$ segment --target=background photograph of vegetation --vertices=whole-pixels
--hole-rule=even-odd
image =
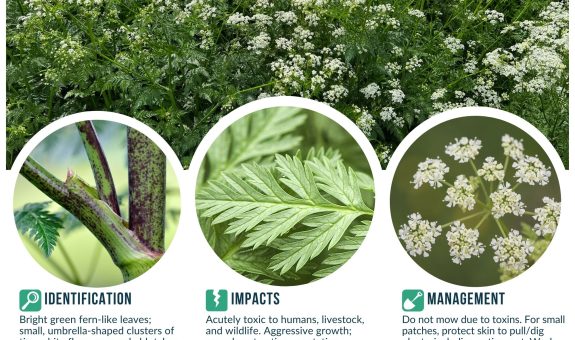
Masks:
[[[61,279],[77,285],[95,287],[112,286],[134,279],[148,270],[160,259],[172,240],[178,223],[180,208],[179,189],[176,177],[161,150],[148,138],[136,130],[117,123],[105,121],[84,121],[62,128],[48,136],[33,151],[23,165],[16,186],[13,201],[15,222],[24,244],[31,255],[44,269]]]
[[[374,207],[374,185],[367,159],[358,144],[339,124],[316,112],[295,108],[281,107],[256,111],[234,122],[211,145],[203,161],[198,177],[196,192],[196,207],[201,228],[209,244],[218,256],[232,269],[250,279],[271,285],[295,285],[304,284],[329,275],[350,259],[361,244],[370,226]]]
[[[24,143],[39,129],[61,116],[88,110],[105,110],[130,115],[152,127],[167,140],[186,166],[203,136],[219,118],[244,103],[267,96],[290,95],[306,97],[328,103],[355,121],[371,141],[384,167],[391,153],[408,132],[429,116],[450,108],[462,106],[486,106],[500,108],[523,117],[541,130],[554,145],[566,164],[568,152],[568,1],[487,1],[483,0],[443,1],[417,0],[377,1],[355,0],[327,1],[306,0],[290,1],[253,0],[247,1],[109,0],[65,1],[18,0],[7,3],[7,164],[11,164]]]
[[[489,286],[514,278],[530,268],[542,255],[550,244],[560,220],[561,196],[557,174],[544,150],[531,136],[515,126],[497,119],[484,117],[465,117],[448,121],[432,128],[416,140],[401,159],[393,178],[390,202],[393,223],[399,240],[409,256],[422,268],[435,277],[451,283],[466,286]]]

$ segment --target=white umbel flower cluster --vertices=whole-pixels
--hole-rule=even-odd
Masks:
[[[504,14],[499,12],[495,10],[485,10],[485,19],[492,25],[494,25],[498,23],[502,23],[504,20]]]
[[[511,213],[516,216],[522,216],[525,212],[525,204],[521,200],[521,195],[515,192],[511,189],[511,185],[507,182],[499,184],[497,191],[491,193],[490,198],[492,202],[492,207],[491,212],[494,218],[500,218],[507,214]]]
[[[375,120],[371,114],[364,110],[356,121],[356,125],[360,128],[365,135],[368,136],[371,134],[372,130],[376,123]]]
[[[499,236],[493,239],[490,244],[493,249],[495,254],[493,258],[496,263],[499,263],[501,269],[507,272],[516,273],[520,273],[526,269],[528,262],[527,257],[533,252],[534,248],[530,240],[524,240],[520,232],[514,229],[505,237]]]
[[[449,173],[449,167],[439,158],[434,159],[428,158],[423,162],[418,163],[418,171],[414,174],[412,184],[414,184],[414,188],[417,189],[421,187],[424,183],[428,183],[432,188],[438,188],[443,186],[442,182],[445,174]]]
[[[561,203],[557,202],[553,199],[548,197],[544,197],[543,200],[544,206],[539,208],[534,209],[535,214],[533,217],[537,222],[534,226],[535,231],[538,236],[544,236],[548,234],[554,235],[560,214],[560,209]]]
[[[451,36],[444,39],[444,44],[446,48],[450,50],[454,54],[461,50],[463,50],[465,47],[462,43],[460,39]]]
[[[446,237],[450,250],[450,255],[452,258],[453,263],[461,265],[464,260],[469,259],[473,256],[479,257],[485,250],[483,243],[478,242],[479,235],[479,231],[475,229],[466,228],[464,224],[459,221],[455,221],[451,226],[450,231],[446,232]]]
[[[514,177],[516,177],[518,183],[528,183],[529,185],[533,185],[538,184],[542,186],[548,184],[551,173],[550,169],[538,158],[534,156],[525,156],[512,164],[512,166],[516,171]]]
[[[399,238],[404,241],[406,249],[411,256],[414,257],[421,255],[428,257],[436,238],[441,234],[441,226],[437,226],[437,222],[433,221],[424,220],[420,214],[421,213],[414,213],[409,215],[407,224],[400,225],[399,234]]]
[[[366,99],[371,99],[376,98],[381,95],[380,86],[375,83],[370,83],[370,84],[360,90],[360,92],[364,95]]]
[[[455,181],[453,186],[448,188],[445,197],[442,201],[446,202],[448,207],[452,207],[459,206],[463,211],[473,210],[476,202],[474,193],[475,189],[470,183],[468,179],[463,175],[458,175]]]
[[[478,175],[487,181],[491,182],[496,181],[503,181],[505,173],[504,172],[504,166],[500,163],[495,160],[495,158],[490,156],[486,158],[482,166],[482,168],[477,171]]]
[[[456,138],[454,143],[448,144],[445,148],[445,153],[453,158],[460,163],[465,163],[475,158],[479,152],[482,146],[482,141],[476,138],[471,139],[467,137],[460,138]]]
[[[514,138],[507,134],[502,137],[502,143],[501,145],[504,151],[504,155],[508,156],[515,160],[520,159],[524,157],[524,148],[522,140],[518,140]]]

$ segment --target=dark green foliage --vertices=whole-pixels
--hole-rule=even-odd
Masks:
[[[62,116],[88,110],[103,110],[117,112],[137,118],[153,128],[168,141],[184,165],[188,165],[199,142],[215,122],[233,109],[264,95],[294,95],[327,102],[356,122],[365,111],[374,121],[372,128],[364,130],[385,166],[390,153],[411,130],[431,115],[452,107],[476,105],[497,107],[521,116],[539,128],[559,151],[563,161],[567,163],[568,117],[568,50],[562,40],[567,31],[563,19],[541,17],[553,2],[546,0],[518,2],[470,1],[395,1],[389,4],[371,1],[359,6],[348,6],[349,0],[297,6],[288,1],[272,1],[270,6],[256,6],[256,1],[158,1],[112,0],[82,4],[51,0],[26,2],[7,1],[7,163],[11,165],[25,142],[44,126]],[[530,58],[528,52],[515,52],[514,46],[525,42],[529,48],[539,47],[557,57],[557,62],[539,63],[519,78],[484,63],[488,54],[498,49],[515,53],[510,61],[503,53],[500,62],[513,66]],[[528,40],[528,29],[518,28],[522,21],[531,21],[536,28],[551,23],[561,24],[558,31],[537,41]],[[443,43],[448,36],[459,39],[466,47],[452,54]],[[505,15],[504,21],[491,24],[485,17],[485,10],[496,10]],[[368,98],[360,91],[370,84],[377,84],[382,91],[377,97]],[[293,23],[282,22],[276,17],[280,11],[291,11],[296,15]],[[234,24],[229,21],[234,12],[250,18],[247,24]],[[382,118],[381,111],[393,107],[395,119]],[[281,38],[292,40],[292,48],[281,48],[277,42]],[[389,92],[400,89],[406,97],[395,101]],[[447,94],[436,100],[430,99],[438,89],[445,89]],[[421,60],[421,65],[411,69],[405,66],[414,58]],[[540,89],[526,89],[533,79],[540,80]],[[264,33],[269,41],[258,47],[256,38]],[[335,87],[347,93],[333,97],[328,94]],[[255,18],[255,14],[270,17],[269,25]],[[561,13],[568,13],[568,3],[559,3]],[[300,28],[311,31],[312,37],[303,38]],[[468,62],[476,62],[476,70],[465,70]],[[422,11],[422,18],[409,13],[414,9]],[[344,35],[334,36],[335,29],[344,29]],[[506,26],[516,27],[505,34],[501,33]],[[534,49],[534,56],[543,55]],[[313,14],[319,17],[312,23]]]
[[[14,212],[15,222],[21,234],[27,235],[34,241],[45,256],[49,257],[57,244],[59,235],[59,229],[63,229],[63,221],[55,214],[48,211],[47,207],[52,202],[45,202],[41,203],[30,203],[25,205],[20,209]]]

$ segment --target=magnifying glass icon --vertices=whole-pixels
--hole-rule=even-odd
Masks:
[[[25,303],[21,308],[22,311],[25,311],[30,304],[35,304],[39,301],[40,297],[40,294],[36,291],[29,291],[27,294]]]

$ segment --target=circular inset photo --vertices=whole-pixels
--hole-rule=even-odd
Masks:
[[[557,174],[543,148],[528,134],[510,123],[494,118],[479,116],[470,116],[450,120],[433,127],[418,138],[408,149],[399,162],[393,178],[390,201],[392,218],[398,238],[406,251],[419,266],[438,278],[451,283],[466,286],[486,286],[503,282],[519,275],[533,265],[548,247],[556,230],[560,213],[560,190]]]
[[[51,134],[37,145],[22,165],[16,184],[13,200],[15,222],[22,240],[29,252],[40,265],[54,275],[66,281],[80,286],[101,287],[116,285],[132,280],[147,271],[160,259],[172,240],[178,223],[180,209],[179,188],[175,174],[164,153],[155,143],[136,129],[114,122],[99,120],[95,121],[83,121],[66,126]]]
[[[372,220],[374,204],[374,184],[369,164],[360,146],[344,128],[329,118],[314,111],[293,107],[275,107],[254,112],[237,120],[223,131],[211,145],[201,165],[197,180],[196,205],[200,225],[209,244],[220,259],[235,271],[252,280],[273,285],[300,285],[328,276],[350,259],[362,243]]]

